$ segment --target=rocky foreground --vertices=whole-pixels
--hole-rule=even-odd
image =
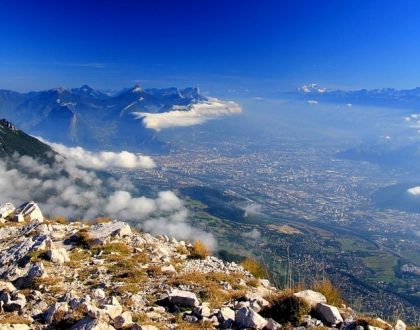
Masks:
[[[7,221],[0,226],[0,329],[144,329],[243,329],[318,328],[322,327],[361,330],[406,330],[405,324],[400,319],[394,327],[380,319],[358,317],[348,306],[332,306],[325,296],[318,292],[308,290],[297,292],[281,292],[271,286],[268,280],[257,279],[240,265],[226,262],[211,256],[206,256],[191,244],[164,236],[154,237],[146,233],[137,232],[124,222],[115,221],[92,224],[60,221],[35,221],[21,223]]]

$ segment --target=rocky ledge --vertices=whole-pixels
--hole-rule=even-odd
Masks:
[[[90,224],[78,222],[67,223],[62,219],[19,223],[6,221],[0,225],[0,329],[148,329],[278,329],[286,327],[315,328],[323,327],[360,330],[394,329],[405,330],[405,324],[399,320],[394,327],[379,319],[358,318],[348,306],[331,306],[325,296],[320,293],[309,290],[285,293],[271,286],[268,280],[257,279],[240,265],[226,262],[212,256],[197,255],[194,245],[165,236],[154,237],[133,229],[125,222],[113,221]]]

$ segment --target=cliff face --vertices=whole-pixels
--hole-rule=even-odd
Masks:
[[[342,306],[338,308],[327,304],[327,299],[322,294],[308,290],[295,293],[282,293],[270,285],[269,280],[257,279],[240,265],[202,254],[193,245],[164,236],[154,237],[146,233],[137,232],[124,222],[113,221],[90,224],[78,222],[66,223],[63,219],[51,220],[25,218],[25,222],[14,222],[10,215],[0,226],[0,329],[191,329],[280,329],[280,322],[307,327],[331,326],[349,329],[369,328],[368,321],[358,320],[350,308]],[[400,321],[398,330],[404,330],[405,325]],[[392,328],[384,322],[382,329]]]

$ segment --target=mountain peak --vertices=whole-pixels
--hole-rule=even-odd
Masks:
[[[140,85],[136,84],[131,90],[132,93],[138,93],[144,90],[142,88]]]

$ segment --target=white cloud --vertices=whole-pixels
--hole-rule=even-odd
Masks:
[[[136,196],[136,189],[127,177],[118,178],[114,177],[98,177],[94,171],[81,167],[88,165],[81,161],[71,161],[75,157],[69,157],[70,161],[60,156],[56,156],[56,162],[51,165],[40,163],[31,157],[15,155],[9,160],[0,159],[0,204],[9,201],[18,204],[28,200],[35,200],[40,206],[44,214],[51,216],[64,216],[74,220],[80,219],[88,220],[100,216],[104,216],[133,222],[138,226],[155,234],[168,234],[179,239],[194,240],[200,239],[207,244],[210,249],[216,249],[216,242],[212,235],[196,228],[192,228],[188,221],[189,213],[182,200],[172,191],[160,191],[155,198]],[[99,169],[105,165],[97,165]]]
[[[250,238],[256,240],[260,239],[261,237],[261,232],[259,230],[255,229],[251,230],[250,232],[246,232],[242,234],[243,237]]]
[[[80,147],[69,147],[56,143],[51,143],[47,141],[42,141],[49,144],[54,150],[60,154],[67,160],[72,161],[78,166],[93,169],[103,169],[115,167],[132,169],[136,168],[149,169],[154,168],[155,164],[151,157],[132,153],[126,151],[118,152],[108,152],[110,151],[94,152],[88,151]]]
[[[245,217],[250,216],[257,215],[261,213],[261,205],[259,204],[255,204],[255,203],[253,204],[249,204],[244,207],[245,215]]]
[[[414,196],[420,196],[420,186],[415,186],[417,187],[413,187],[407,190],[408,193]]]
[[[318,101],[314,100],[309,100],[306,102],[310,105],[314,105],[318,104]]]
[[[137,119],[142,119],[145,127],[159,131],[166,128],[173,127],[189,126],[201,124],[207,121],[223,116],[237,114],[241,113],[242,111],[241,107],[236,103],[232,101],[223,102],[217,99],[209,99],[209,101],[201,103],[195,104],[187,108],[181,109],[178,106],[171,111],[162,113],[152,113],[138,112],[134,113]]]

